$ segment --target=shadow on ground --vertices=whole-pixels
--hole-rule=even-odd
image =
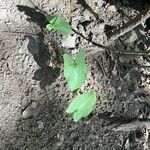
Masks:
[[[49,66],[49,64],[51,60],[52,54],[49,53],[47,45],[44,42],[44,37],[43,33],[40,32],[36,37],[31,36],[27,36],[28,40],[29,38],[28,48],[29,52],[33,55],[33,57],[36,62],[40,67],[41,68],[34,72],[34,74],[33,79],[39,81],[40,81],[40,85],[41,89],[43,89],[48,85],[49,85],[55,81],[60,74],[60,69],[58,68],[53,68]]]
[[[49,85],[55,81],[60,74],[60,69],[58,68],[53,68],[49,66],[52,56],[52,55],[49,51],[48,46],[45,42],[45,37],[43,32],[41,32],[36,35],[37,36],[28,35],[25,37],[29,39],[28,48],[29,52],[32,54],[34,59],[39,66],[41,68],[34,72],[34,74],[33,79],[39,81],[40,81],[40,85],[41,89],[45,89],[46,86]],[[27,18],[28,21],[36,23],[41,29],[43,31],[47,23],[45,15],[43,13],[39,12],[38,8],[31,8],[26,6],[18,5],[17,6],[19,11],[24,12],[30,18]],[[60,49],[56,49],[55,47],[54,51],[58,51]],[[58,45],[56,41],[55,40],[55,44]]]
[[[17,7],[20,12],[24,12],[29,18],[27,18],[27,21],[36,23],[36,24],[42,28],[46,26],[47,22],[45,15],[43,13],[42,14],[38,8],[31,8],[27,6],[19,5],[17,5]]]

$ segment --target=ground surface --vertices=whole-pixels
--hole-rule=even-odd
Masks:
[[[134,54],[140,51],[144,52],[149,49],[150,43],[149,35],[150,27],[149,20],[134,29],[118,39],[108,43],[108,37],[111,32],[137,15],[148,6],[148,1],[137,0],[66,0],[62,1],[58,0],[22,0],[0,0],[0,150],[101,150],[150,150],[150,121],[150,68],[145,66],[150,66],[149,60],[149,55],[139,56]],[[87,61],[89,68],[88,79],[77,94],[90,89],[94,89],[97,93],[97,103],[91,115],[77,123],[73,123],[72,116],[66,114],[65,111],[69,102],[76,94],[71,94],[68,90],[63,75],[63,67],[62,54],[68,50],[62,46],[64,39],[54,31],[48,32],[45,26],[46,24],[44,14],[56,14],[65,16],[72,26],[78,32],[74,36],[76,40],[76,44],[74,48],[69,51],[75,54],[80,47],[84,48],[87,54]],[[103,49],[100,44],[104,45],[108,44],[114,52]],[[131,55],[124,54],[118,50],[124,50],[130,52],[135,52]]]

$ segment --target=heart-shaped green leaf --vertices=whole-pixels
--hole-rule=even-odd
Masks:
[[[53,30],[52,29],[56,30],[61,34],[65,36],[67,35],[71,35],[73,32],[70,25],[69,24],[63,17],[59,16],[48,16],[46,17],[49,23],[50,24],[46,24],[48,25],[46,26],[49,31]]]
[[[66,111],[68,113],[74,113],[73,117],[75,122],[79,121],[82,117],[86,117],[91,113],[96,102],[96,92],[94,91],[89,91],[91,92],[87,92],[80,95],[74,98],[70,104]]]
[[[87,64],[85,62],[85,52],[82,50],[81,49],[77,55],[76,56],[74,60],[70,55],[66,54],[63,55],[64,61],[64,75],[68,83],[68,85],[71,91],[73,91],[79,89],[82,84],[83,84],[87,77]]]

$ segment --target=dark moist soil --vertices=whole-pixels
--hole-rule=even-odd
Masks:
[[[149,36],[150,30],[150,18],[129,32],[115,40],[109,41],[108,38],[111,33],[135,17],[150,5],[148,0],[67,0],[63,1],[57,0],[20,0],[12,1],[0,0],[0,86],[0,150],[150,150],[150,121],[150,59],[147,51],[150,50],[150,40]],[[55,31],[48,32],[45,27],[47,23],[45,17],[46,14],[55,14],[64,16],[69,21],[75,32],[76,43],[74,48],[69,49],[70,53],[75,54],[81,47],[86,51],[89,70],[88,77],[86,81],[79,91],[72,93],[68,90],[66,82],[63,76],[63,62],[62,55],[69,50],[62,46],[65,40]],[[78,123],[74,123],[71,115],[66,114],[65,111],[70,101],[74,96],[92,89],[96,90],[97,96],[97,102],[92,113],[87,118],[81,119]],[[106,45],[110,47],[106,50],[102,45]]]

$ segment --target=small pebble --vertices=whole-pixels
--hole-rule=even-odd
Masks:
[[[107,7],[107,11],[110,12],[117,12],[117,8],[113,5],[111,5]]]
[[[40,129],[44,129],[44,125],[42,121],[37,121],[38,127]]]
[[[5,8],[1,9],[0,10],[0,20],[4,19],[2,18],[7,18],[7,9],[3,9]]]
[[[27,119],[33,116],[33,112],[31,107],[26,108],[23,112],[22,115],[22,117],[25,119]]]
[[[35,109],[37,108],[37,103],[36,102],[32,102],[31,105],[32,108]]]
[[[62,44],[63,47],[70,48],[75,48],[76,40],[76,35],[72,36],[68,36],[68,37],[63,39]]]

